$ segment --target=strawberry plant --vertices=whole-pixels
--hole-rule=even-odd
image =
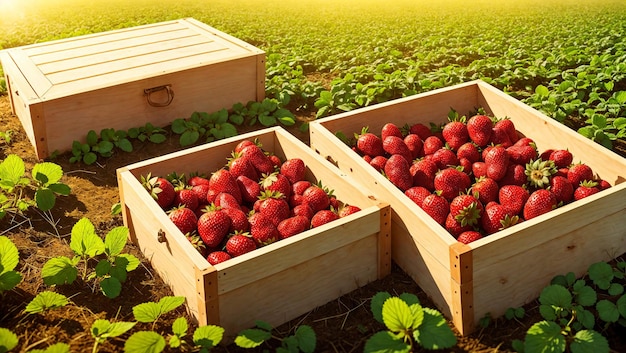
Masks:
[[[413,351],[419,346],[429,350],[449,348],[456,345],[456,338],[452,330],[447,324],[446,320],[441,313],[436,310],[422,307],[415,295],[406,293],[394,298],[388,292],[379,292],[372,298],[371,309],[376,320],[387,327],[387,331],[380,331],[368,339],[365,345],[364,352],[378,352],[382,351],[397,352]]]
[[[113,229],[107,233],[103,241],[96,233],[93,225],[87,218],[82,218],[72,228],[70,246],[76,256],[70,258],[63,256],[54,257],[46,262],[42,269],[42,275],[45,285],[61,285],[74,282],[77,278],[80,264],[82,270],[81,281],[93,281],[97,284],[104,295],[110,298],[115,298],[120,294],[122,283],[126,280],[127,272],[135,269],[140,262],[134,255],[122,253],[123,248],[125,247],[128,235],[128,228],[121,226]],[[97,261],[92,269],[90,265],[93,261]]]
[[[44,291],[39,293],[29,302],[24,310],[26,313],[31,314],[43,313],[47,311],[59,308],[69,304],[69,299],[65,296],[61,294],[50,291]]]
[[[9,130],[5,131],[0,131],[0,140],[2,140],[6,145],[10,144],[13,132],[12,130]]]
[[[207,142],[237,135],[237,131],[235,125],[238,121],[235,119],[229,121],[229,115],[226,109],[221,110],[210,114],[205,112],[195,112],[187,119],[177,119],[172,122],[171,127],[173,132],[180,135],[179,142],[181,146],[188,146],[194,144],[202,137]]]
[[[242,330],[235,339],[235,343],[238,347],[245,348],[256,348],[267,342],[274,340],[279,340],[281,345],[276,350],[276,352],[296,352],[311,353],[315,351],[317,338],[313,329],[307,325],[301,325],[296,328],[293,334],[283,337],[276,337],[273,332],[274,328],[266,322],[257,320],[255,328]]]
[[[21,274],[14,270],[19,261],[19,253],[17,248],[13,242],[6,236],[0,236],[0,296],[6,291],[13,289],[21,282],[22,278]]]

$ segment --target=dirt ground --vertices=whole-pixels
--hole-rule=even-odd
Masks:
[[[118,167],[180,149],[174,137],[162,145],[136,144],[132,153],[121,152],[106,160],[101,159],[95,165],[70,164],[68,155],[60,155],[52,161],[61,165],[65,174],[63,181],[71,187],[73,193],[67,197],[60,197],[47,220],[42,214],[31,210],[24,217],[6,217],[0,221],[0,231],[13,240],[20,252],[20,261],[17,269],[24,278],[16,289],[6,292],[0,303],[0,327],[10,328],[19,338],[18,353],[37,348],[42,349],[53,343],[64,342],[70,344],[73,352],[91,351],[94,341],[89,330],[94,320],[103,318],[119,321],[133,321],[132,306],[148,301],[156,301],[163,296],[172,295],[171,291],[153,271],[150,264],[131,243],[125,250],[140,258],[141,264],[137,270],[130,272],[120,296],[110,300],[89,285],[78,281],[71,285],[59,286],[55,290],[71,298],[72,304],[43,314],[28,315],[22,311],[36,294],[49,288],[43,283],[40,272],[44,263],[52,257],[61,255],[72,256],[68,239],[72,227],[81,217],[87,217],[96,227],[99,234],[103,235],[114,227],[124,225],[120,216],[111,216],[110,209],[119,199],[115,172]],[[274,336],[283,337],[292,334],[297,325],[306,324],[312,326],[317,336],[317,352],[361,352],[366,340],[384,327],[373,319],[369,306],[369,299],[380,290],[395,294],[407,292],[417,294],[424,306],[435,307],[425,294],[401,269],[394,265],[391,275],[358,289],[277,328]],[[540,320],[537,301],[526,305],[527,316],[522,320],[495,319],[489,326],[466,337],[458,336],[458,345],[447,352],[509,352],[512,339],[522,339],[529,326]],[[10,154],[18,154],[30,166],[37,162],[32,147],[17,118],[11,112],[7,95],[0,97],[0,131],[14,131],[10,144],[0,143],[0,161]],[[132,332],[143,329],[156,331],[167,335],[175,318],[182,315],[189,318],[183,307],[161,319],[156,326],[139,323]],[[626,352],[626,332],[608,332],[613,352]],[[99,352],[120,352],[128,335],[110,339],[99,347]],[[216,347],[215,352],[235,352],[243,350],[233,345]],[[273,351],[279,341],[275,340],[261,347]],[[295,135],[306,142],[307,136],[294,130]]]

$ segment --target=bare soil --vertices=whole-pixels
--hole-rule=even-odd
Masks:
[[[119,201],[119,197],[115,172],[119,167],[180,149],[176,135],[163,144],[136,144],[132,153],[120,152],[91,166],[69,163],[69,154],[61,155],[52,161],[61,165],[65,174],[63,181],[71,187],[72,195],[58,198],[57,204],[47,218],[35,211],[30,211],[23,216],[7,217],[0,221],[0,232],[9,237],[19,249],[20,261],[17,269],[24,278],[17,288],[4,294],[0,302],[0,327],[10,328],[19,338],[18,352],[23,352],[37,348],[41,349],[58,342],[69,343],[73,352],[91,351],[94,342],[90,332],[91,325],[97,319],[133,321],[132,306],[149,301],[158,301],[161,297],[172,294],[170,289],[153,271],[150,264],[131,243],[126,250],[142,260],[138,270],[131,271],[120,296],[114,299],[108,299],[89,284],[78,281],[71,285],[60,286],[52,289],[71,298],[72,304],[43,314],[29,315],[23,312],[26,305],[38,293],[49,288],[43,283],[40,272],[44,263],[52,257],[61,255],[72,256],[68,239],[72,227],[81,217],[88,217],[102,236],[114,227],[124,225],[120,216],[111,216],[110,207]],[[304,324],[312,326],[317,336],[317,352],[361,352],[366,340],[384,327],[373,319],[369,305],[371,297],[379,291],[387,291],[393,294],[416,293],[424,306],[435,307],[428,297],[401,269],[394,265],[391,275],[341,297],[277,328],[274,335],[280,338],[292,334],[296,326]],[[511,340],[523,338],[527,329],[540,319],[535,301],[526,306],[527,316],[522,320],[494,319],[488,327],[480,329],[465,338],[458,335],[458,345],[446,352],[511,352]],[[0,142],[0,161],[10,154],[17,154],[31,166],[37,162],[33,149],[16,116],[11,113],[8,96],[0,96],[0,131],[14,131],[10,144]],[[183,307],[161,319],[155,326],[140,324],[133,330],[153,330],[167,336],[171,331],[171,324],[178,316],[184,316],[191,320]],[[610,345],[614,352],[626,352],[626,332],[611,332],[604,332],[610,339]],[[99,346],[99,352],[120,352],[123,348],[127,334],[117,338],[113,338]],[[215,352],[235,352],[243,350],[231,344],[217,347]],[[256,350],[268,349],[272,351],[280,344],[278,339]],[[308,135],[292,129],[292,133],[306,142]]]

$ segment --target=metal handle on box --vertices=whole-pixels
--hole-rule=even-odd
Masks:
[[[172,88],[171,89],[171,84],[166,84],[168,85],[164,85],[151,88],[144,89],[144,94],[146,97],[148,104],[154,107],[164,107],[169,105],[172,101],[174,97],[174,92]],[[152,93],[156,92],[165,90],[167,94],[167,101],[163,102],[157,102],[153,101],[151,97]]]

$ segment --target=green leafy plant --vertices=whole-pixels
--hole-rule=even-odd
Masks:
[[[13,242],[6,236],[0,236],[0,297],[6,291],[13,289],[21,282],[22,278],[20,273],[14,270],[19,261],[19,253],[17,248]]]
[[[17,335],[10,330],[9,329],[0,327],[0,353],[5,353],[10,351],[18,345],[19,341]]]
[[[173,121],[171,127],[173,132],[180,135],[179,142],[181,146],[189,146],[199,141],[202,136],[206,142],[209,142],[237,135],[237,131],[234,124],[239,121],[235,119],[229,119],[229,112],[225,109],[210,114],[205,112],[195,112],[187,119],[177,119]]]
[[[242,330],[235,339],[235,343],[238,347],[247,348],[255,348],[273,339],[281,341],[281,346],[275,350],[279,353],[296,352],[311,353],[315,351],[317,339],[314,331],[309,325],[302,325],[298,326],[293,334],[282,338],[272,335],[273,327],[266,322],[257,320],[255,328]]]
[[[57,343],[51,345],[44,349],[36,349],[28,351],[28,353],[70,353],[70,347],[68,344],[64,343]]]
[[[115,298],[120,294],[122,285],[125,281],[128,272],[137,268],[139,261],[134,255],[121,253],[127,242],[128,228],[121,226],[113,229],[107,233],[103,241],[96,233],[93,224],[86,218],[82,218],[72,227],[70,246],[76,256],[70,258],[63,256],[54,257],[46,262],[42,269],[42,275],[45,285],[60,285],[74,282],[78,276],[78,266],[82,263],[82,273],[81,277],[83,281],[95,281],[105,296]],[[92,260],[97,262],[92,271],[88,272]]]
[[[136,139],[141,142],[149,141],[157,144],[165,142],[167,138],[167,132],[165,129],[157,127],[150,123],[146,123],[143,127],[132,128],[128,130],[128,138]]]
[[[27,305],[24,311],[30,314],[42,313],[49,310],[59,308],[65,306],[69,303],[69,299],[65,296],[61,294],[49,291],[44,291],[37,294]]]
[[[125,333],[134,327],[137,324],[134,322],[111,322],[105,319],[99,319],[95,320],[90,329],[92,337],[95,339],[94,345],[92,351],[93,353],[97,352],[98,345],[106,341],[107,338],[120,336]]]
[[[578,132],[582,135],[595,141],[609,149],[613,149],[613,141],[617,140],[617,139],[626,137],[626,117],[612,118],[607,118],[606,116],[599,114],[593,114],[592,117],[585,121],[588,125],[578,129]],[[626,102],[626,91],[622,91],[624,97]]]
[[[0,140],[3,140],[5,144],[10,144],[13,132],[12,130],[9,130],[5,131],[0,131]]]
[[[55,163],[47,162],[38,163],[33,166],[30,175],[26,175],[26,170],[24,161],[17,155],[12,154],[7,156],[4,160],[0,162],[0,220],[8,213],[20,214],[31,207],[34,207],[42,212],[46,212],[52,209],[55,205],[57,195],[69,195],[71,190],[69,186],[61,182],[63,171],[61,167]]]
[[[415,349],[417,345],[430,350],[448,348],[456,345],[456,337],[441,313],[436,310],[422,307],[416,295],[405,293],[393,298],[388,292],[379,292],[372,298],[371,309],[376,320],[387,327],[387,331],[380,331],[368,339],[365,345],[364,352],[378,352],[382,351],[393,352],[407,352]]]

